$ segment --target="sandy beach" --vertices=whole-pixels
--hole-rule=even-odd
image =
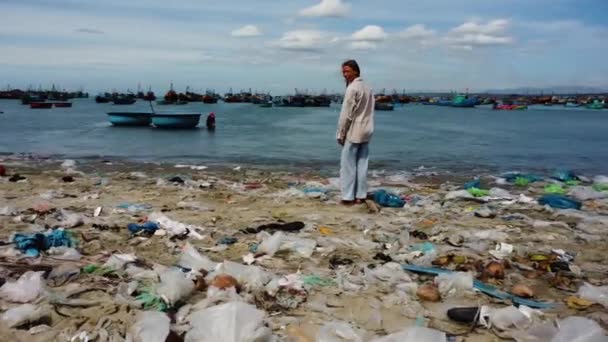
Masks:
[[[459,189],[476,175],[454,175],[423,170],[400,174],[375,174],[370,180],[371,189],[386,189],[405,197],[404,208],[382,208],[378,213],[366,205],[339,206],[338,180],[325,174],[259,169],[135,163],[95,160],[84,162],[8,159],[0,162],[7,170],[7,177],[0,177],[0,240],[6,242],[0,252],[0,282],[12,283],[27,271],[43,271],[44,289],[30,302],[47,309],[42,319],[0,329],[0,335],[6,341],[120,341],[136,336],[132,327],[142,310],[136,296],[159,283],[154,274],[177,264],[196,287],[166,309],[172,319],[170,340],[179,342],[192,328],[189,315],[210,305],[204,301],[215,291],[211,270],[184,268],[182,255],[190,246],[216,263],[229,261],[264,272],[271,279],[260,284],[220,267],[219,273],[229,273],[238,281],[238,300],[252,304],[265,314],[263,321],[278,341],[317,341],[329,322],[344,321],[366,342],[417,325],[439,330],[459,341],[489,341],[524,336],[529,327],[571,316],[587,317],[607,329],[608,315],[599,300],[588,303],[577,293],[586,282],[594,286],[607,286],[608,258],[605,254],[608,196],[584,200],[582,210],[558,210],[537,204],[536,199],[544,193],[546,185],[559,182],[547,179],[524,186],[502,183],[491,175],[481,175],[483,187],[504,189],[510,196],[450,199],[446,194]],[[445,314],[449,308],[485,305],[494,308],[508,307],[512,301],[496,299],[466,285],[448,284],[428,274],[418,274],[401,270],[402,263],[470,272],[472,277],[510,293],[515,285],[525,285],[535,301],[555,304],[520,325],[488,328],[456,323]],[[27,258],[10,243],[13,233],[29,233],[59,227],[71,232],[79,258],[67,261],[43,251],[37,258]],[[148,222],[148,217],[165,217],[189,227],[189,234],[173,235],[171,229],[163,225],[151,236],[130,233],[127,224]],[[259,250],[276,230],[256,231],[263,224],[302,222],[304,228],[281,232],[282,244],[277,254],[264,256]],[[134,254],[137,260],[105,274],[84,270],[89,265],[104,265],[112,255]],[[434,282],[441,297],[437,300],[424,300],[419,288]],[[2,294],[0,308],[5,311],[20,305]],[[153,273],[147,279],[135,277],[128,264]],[[504,277],[488,271],[489,262],[501,264]],[[500,242],[512,246],[514,250],[494,253]],[[16,182],[8,181],[15,173],[26,178]],[[583,303],[575,306],[571,295]],[[135,287],[125,294],[127,283]],[[566,261],[561,251],[572,257]]]

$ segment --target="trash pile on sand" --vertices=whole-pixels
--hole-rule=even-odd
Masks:
[[[430,172],[390,174],[376,173],[370,179],[370,194],[364,205],[340,206],[339,180],[317,174],[259,170],[209,168],[193,165],[116,164],[108,162],[33,162],[9,160],[3,163],[0,181],[0,334],[5,340],[52,341],[333,341],[484,341],[493,340],[605,342],[608,323],[608,258],[605,251],[608,222],[608,177],[589,178],[566,170],[544,175],[517,172],[471,177]]]

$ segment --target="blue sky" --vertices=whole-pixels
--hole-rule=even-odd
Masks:
[[[221,92],[250,88],[280,94],[298,89],[339,91],[343,86],[338,66],[344,59],[355,58],[360,62],[364,77],[377,89],[417,91],[478,90],[526,86],[541,87],[578,85],[608,87],[608,0],[602,0],[339,0],[184,0],[172,2],[164,0],[0,0],[0,84],[20,87],[56,84],[72,89],[82,87],[90,91],[135,89],[140,82],[144,88],[150,85],[158,92],[164,92],[172,80],[179,91],[188,86],[196,90],[211,88]]]

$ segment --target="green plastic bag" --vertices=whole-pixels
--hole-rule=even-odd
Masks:
[[[596,183],[598,184],[593,184],[592,188],[597,191],[608,191],[608,184],[602,183]]]
[[[324,287],[329,286],[333,286],[337,285],[335,281],[331,279],[323,278],[320,277],[315,275],[309,275],[311,276],[307,276],[303,277],[303,280],[304,284],[314,286],[320,286]]]
[[[516,186],[524,187],[529,185],[531,180],[525,177],[517,177],[514,182]]]
[[[476,188],[470,188],[466,190],[475,197],[484,197],[489,195],[489,190],[482,189]]]
[[[566,194],[566,189],[564,189],[561,185],[557,184],[549,184],[545,186],[544,190],[546,194],[558,194],[562,195]]]

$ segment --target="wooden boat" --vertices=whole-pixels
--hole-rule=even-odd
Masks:
[[[70,102],[52,102],[53,106],[57,108],[67,108],[72,107],[72,103]]]
[[[52,102],[30,102],[30,108],[35,109],[48,109],[52,108],[53,104]]]
[[[95,102],[98,103],[109,103],[111,99],[105,96],[99,95],[95,97]]]
[[[152,121],[152,113],[146,112],[108,112],[107,114],[109,118],[110,123],[115,126],[149,126]]]
[[[152,117],[152,123],[155,127],[160,128],[176,128],[181,129],[190,128],[194,128],[199,124],[201,113],[174,114],[161,114],[155,113]]]
[[[375,105],[375,110],[382,111],[392,111],[394,110],[394,106],[393,103],[383,102],[376,102]]]

